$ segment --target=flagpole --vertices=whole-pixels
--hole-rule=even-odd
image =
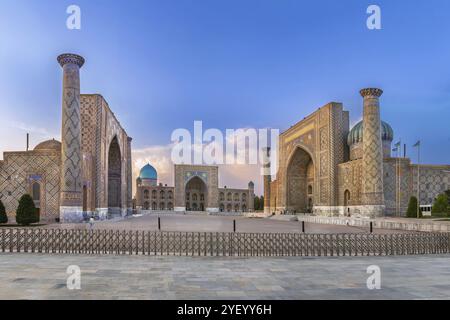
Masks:
[[[417,218],[421,217],[420,216],[420,143],[419,141],[418,148],[418,157],[417,180]]]

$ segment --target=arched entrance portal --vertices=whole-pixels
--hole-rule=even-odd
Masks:
[[[117,137],[114,137],[111,143],[109,148],[108,159],[108,203],[109,213],[113,215],[121,215],[122,200],[121,191],[121,185],[122,181],[121,176],[121,156],[120,149]]]
[[[189,194],[192,201],[192,205],[191,206],[189,200],[190,199],[186,198],[186,211],[204,211],[207,206],[207,187],[205,183],[201,178],[197,177],[193,177],[186,185],[185,195]]]
[[[313,161],[308,152],[301,148],[297,148],[292,156],[287,169],[287,210],[291,212],[302,213],[311,212],[314,204],[314,197],[313,193],[314,187],[314,166]]]

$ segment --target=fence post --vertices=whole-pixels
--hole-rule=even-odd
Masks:
[[[374,222],[370,221],[370,233],[373,233],[373,223]]]
[[[236,232],[236,220],[233,220],[233,232]]]
[[[161,221],[159,215],[158,218],[158,231],[161,231]]]
[[[302,233],[305,233],[305,222],[303,219],[302,224]]]

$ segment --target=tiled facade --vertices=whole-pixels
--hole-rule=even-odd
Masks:
[[[280,135],[278,154],[278,172],[276,177],[264,176],[265,211],[278,213],[287,211],[300,213],[311,212],[320,215],[351,215],[362,216],[405,215],[410,197],[417,195],[417,164],[412,164],[410,158],[396,158],[391,155],[391,145],[393,132],[385,132],[387,124],[380,121],[379,97],[383,94],[381,90],[368,88],[361,91],[364,101],[363,124],[369,124],[362,127],[364,139],[360,139],[349,145],[346,141],[350,131],[349,122],[349,114],[340,103],[329,103],[293,126]],[[450,189],[450,165],[435,166],[420,164],[420,204],[432,204],[435,197],[446,190]]]
[[[5,152],[4,160],[0,162],[0,198],[4,203],[9,216],[14,217],[19,198],[25,193],[29,193],[35,198],[40,197],[35,202],[40,209],[41,221],[55,221],[58,217],[63,222],[78,222],[93,214],[103,219],[109,216],[126,214],[132,208],[131,175],[131,140],[116,118],[103,97],[97,94],[79,95],[79,75],[77,71],[82,64],[76,65],[81,57],[69,54],[60,56],[59,61],[64,68],[62,144],[52,139],[40,144],[33,151]],[[36,190],[33,195],[33,185]]]
[[[252,212],[254,209],[254,184],[250,182],[247,189],[223,188],[218,188],[218,166],[179,165],[175,165],[174,170],[175,176],[174,187],[160,184],[156,185],[143,184],[140,178],[137,179],[137,190],[135,198],[137,210],[164,210],[187,211],[227,212]]]

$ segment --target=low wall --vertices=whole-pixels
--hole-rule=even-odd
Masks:
[[[450,222],[445,222],[433,221],[418,219],[396,218],[377,218],[373,219],[365,218],[337,217],[309,216],[299,215],[297,220],[313,223],[340,225],[346,225],[358,227],[364,227],[368,228],[370,226],[370,222],[373,222],[373,228],[410,231],[431,232],[450,232]]]

